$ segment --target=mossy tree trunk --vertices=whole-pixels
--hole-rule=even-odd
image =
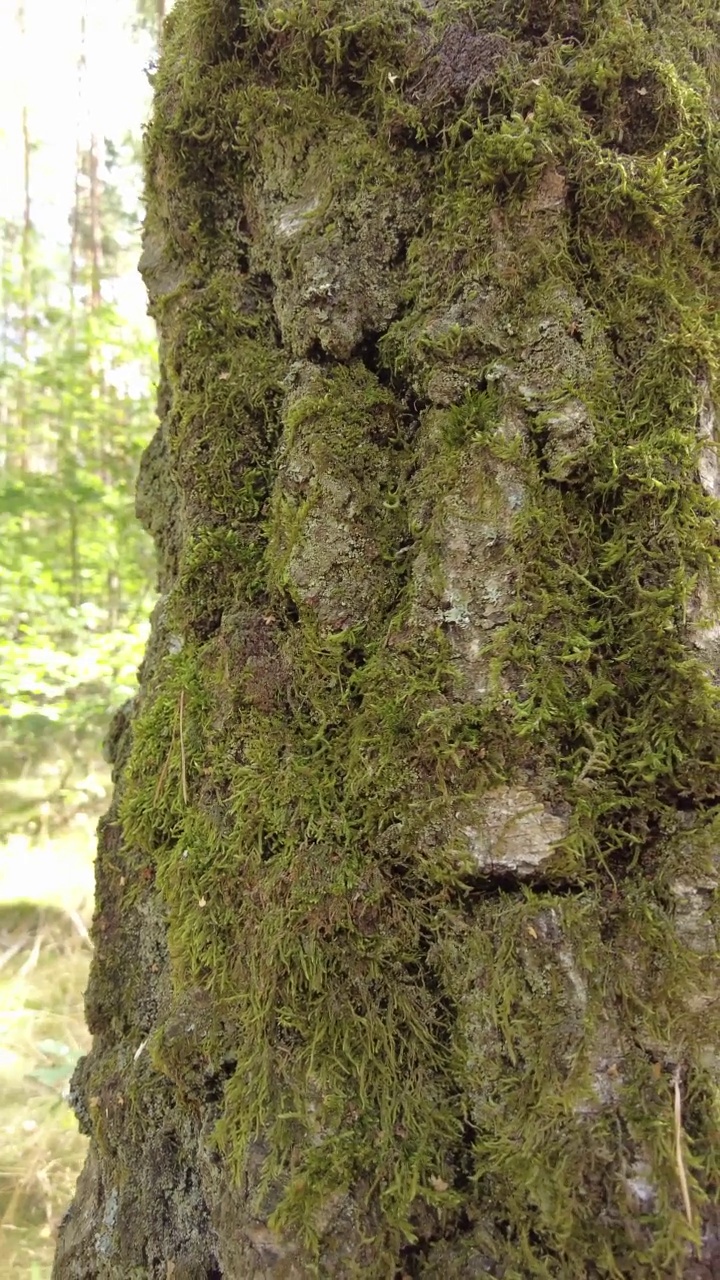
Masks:
[[[169,20],[147,145],[148,213],[143,269],[162,340],[161,426],[145,457],[137,505],[159,548],[162,590],[136,701],[115,719],[109,742],[118,788],[100,833],[96,950],[86,1006],[95,1046],[76,1074],[73,1102],[92,1145],[74,1204],[61,1229],[55,1280],[125,1277],[501,1277],[505,1280],[720,1276],[720,1011],[714,895],[720,873],[720,635],[716,607],[720,511],[714,423],[718,365],[719,34],[714,0],[286,0],[180,0]]]

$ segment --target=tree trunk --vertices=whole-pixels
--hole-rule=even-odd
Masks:
[[[89,214],[90,260],[90,291],[88,302],[90,309],[94,312],[100,308],[102,301],[102,237],[101,214],[101,192],[99,176],[98,141],[94,133],[91,137],[88,155],[89,173]]]
[[[33,232],[31,186],[31,166],[32,146],[27,102],[23,101],[22,110],[23,188],[23,217],[21,247],[21,304],[19,353],[21,365],[20,376],[17,380],[17,391],[15,445],[10,462],[22,472],[28,469],[32,450],[31,441],[31,427],[28,411],[28,398],[26,381],[30,365],[30,341],[33,282]],[[26,47],[26,18],[24,0],[20,2],[17,12],[17,17],[24,54]]]
[[[72,1097],[91,1152],[61,1231],[54,1278],[449,1277],[720,1277],[720,1033],[715,892],[720,871],[720,643],[715,608],[720,530],[714,408],[718,369],[718,30],[711,0],[491,3],[474,0],[320,0],[315,4],[181,0],[169,17],[147,148],[148,214],[142,266],[162,340],[161,426],[143,461],[137,511],[158,542],[161,593],[137,698],[114,718],[108,745],[118,787],[100,832],[94,962],[86,1004],[95,1046],[76,1072]]]

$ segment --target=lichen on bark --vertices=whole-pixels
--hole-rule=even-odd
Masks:
[[[159,544],[161,593],[138,695],[108,735],[118,787],[100,834],[94,961],[87,1002],[94,1047],[75,1075],[74,1101],[91,1153],[60,1235],[55,1280],[314,1276],[686,1280],[720,1274],[720,1022],[717,920],[720,708],[715,634],[720,516],[716,487],[720,186],[718,18],[709,0],[538,3],[431,0],[179,0],[170,18],[147,139],[147,221],[143,269],[162,342],[161,427],[143,462],[137,509]]]

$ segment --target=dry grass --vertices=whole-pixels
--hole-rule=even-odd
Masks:
[[[81,813],[72,828],[58,837],[34,838],[14,833],[0,848],[0,1275],[25,1280],[48,1280],[51,1271],[55,1227],[71,1198],[87,1142],[80,1135],[66,1099],[69,1080],[75,1061],[89,1047],[82,1003],[90,956],[87,928],[92,907],[93,880],[94,820]]]

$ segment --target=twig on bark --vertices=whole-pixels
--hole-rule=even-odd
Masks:
[[[674,1096],[675,1149],[677,1168],[685,1212],[689,1225],[693,1227],[693,1216],[683,1149],[682,1137],[683,1133],[682,1124],[682,1106],[680,1088],[680,1066],[678,1065],[673,1076]]]
[[[155,791],[154,801],[157,802],[162,790],[168,770],[173,748],[175,735],[175,727],[174,724],[169,749],[164,763],[159,775]]]
[[[183,728],[184,702],[185,695],[182,689],[180,696],[179,719],[180,752],[181,756],[181,770],[182,790],[183,800],[186,805],[188,802],[188,792],[186,774],[186,763]]]

